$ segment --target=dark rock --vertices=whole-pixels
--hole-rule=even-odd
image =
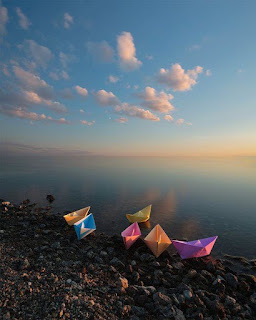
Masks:
[[[153,294],[153,298],[154,302],[158,302],[157,303],[165,305],[171,302],[171,299],[167,296],[161,293],[161,292],[157,292]]]
[[[229,285],[233,288],[236,289],[238,285],[238,281],[237,277],[233,274],[231,273],[227,273],[225,276],[226,281],[228,285]]]
[[[49,195],[46,196],[47,201],[51,203],[55,200],[54,196],[49,194]]]
[[[155,260],[155,257],[153,255],[149,254],[143,254],[141,255],[140,256],[140,260],[143,262],[150,262]]]
[[[131,312],[135,315],[139,317],[141,317],[145,316],[146,312],[144,308],[142,307],[136,306],[132,306],[131,308]]]

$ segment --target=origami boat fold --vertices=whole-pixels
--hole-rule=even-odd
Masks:
[[[83,218],[87,216],[90,209],[90,206],[86,207],[81,209],[65,215],[64,214],[64,218],[66,221],[70,226],[75,224],[77,222]]]
[[[157,225],[156,225],[144,239],[144,241],[146,244],[156,257],[159,257],[162,253],[162,252],[166,250],[172,242],[171,241],[162,228],[159,224]]]
[[[150,217],[151,209],[152,205],[149,205],[143,209],[133,214],[126,214],[127,219],[132,223],[136,222],[140,223],[141,222],[146,222]]]
[[[139,226],[137,222],[136,222],[132,224],[121,233],[121,235],[123,238],[124,244],[127,250],[128,249],[136,242],[136,240],[141,236],[141,232]]]
[[[218,237],[219,236],[213,236],[215,237],[206,238],[188,242],[175,240],[172,240],[172,242],[179,254],[182,259],[185,259],[197,257],[202,257],[210,254],[213,247]]]
[[[80,220],[74,224],[75,231],[77,235],[78,240],[80,240],[85,237],[91,233],[96,230],[96,227],[93,215],[92,213]]]

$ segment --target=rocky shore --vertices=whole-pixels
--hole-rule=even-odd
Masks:
[[[128,252],[124,248],[120,235],[109,236],[97,233],[90,235],[84,240],[78,242],[73,228],[68,226],[61,216],[51,214],[51,208],[39,208],[27,200],[17,206],[6,203],[1,205],[0,224],[0,319],[105,319],[173,319],[177,320],[190,319],[238,319],[256,319],[256,260],[248,260],[242,257],[226,256],[219,258],[209,257],[182,261],[176,253],[164,252],[159,258],[155,258],[140,239]]]

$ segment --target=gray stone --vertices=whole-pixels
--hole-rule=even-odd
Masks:
[[[194,296],[193,295],[192,291],[188,290],[184,290],[183,293],[184,297],[189,300],[190,299]]]
[[[117,283],[118,287],[126,289],[127,287],[128,289],[128,284],[129,286],[128,281],[125,277],[120,277],[119,276],[118,281]]]
[[[158,302],[157,303],[165,305],[171,302],[171,299],[167,296],[163,294],[160,292],[156,292],[153,296],[153,298],[154,302]]]
[[[233,274],[231,273],[227,273],[225,276],[227,284],[231,286],[232,288],[236,289],[238,285],[238,281],[237,277]]]

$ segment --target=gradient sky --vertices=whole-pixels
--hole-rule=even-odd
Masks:
[[[113,155],[256,155],[256,105],[255,101],[256,75],[256,17],[256,1],[205,1],[21,1],[0,1],[0,110],[2,146],[26,146],[27,150],[39,150],[86,151],[94,154]]]

